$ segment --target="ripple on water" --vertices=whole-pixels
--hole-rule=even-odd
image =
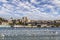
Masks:
[[[60,30],[52,30],[46,29],[48,30],[44,29],[46,30],[42,29],[43,30],[37,29],[31,29],[33,30],[29,29],[24,29],[24,27],[22,31],[22,29],[16,29],[18,28],[13,29],[7,28],[9,29],[5,28],[7,29],[1,29],[0,32],[1,36],[0,34],[0,39],[9,40],[56,40],[56,39],[60,40],[60,36],[55,36],[54,35],[60,35]],[[45,35],[49,35],[49,36],[47,36]],[[51,35],[53,35],[53,36],[50,36]]]

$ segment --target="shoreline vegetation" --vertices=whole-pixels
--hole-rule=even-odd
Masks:
[[[43,28],[50,27],[60,27],[60,20],[31,20],[26,17],[22,17],[22,19],[15,19],[11,18],[10,20],[6,20],[6,19],[0,17],[0,27],[4,27],[3,26],[4,25],[8,27],[9,24],[9,27],[29,27],[33,28],[36,27],[40,28],[45,27]],[[1,25],[2,25],[2,26],[1,26]]]

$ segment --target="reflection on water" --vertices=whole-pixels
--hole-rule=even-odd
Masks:
[[[54,28],[53,30],[48,28],[44,28],[38,29],[40,28],[31,28],[33,29],[29,28],[1,28],[0,31],[0,40],[60,40],[60,29],[58,28]],[[58,30],[57,31],[57,29],[58,29]]]

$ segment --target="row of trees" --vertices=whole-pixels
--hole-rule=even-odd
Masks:
[[[2,22],[8,22],[8,20],[3,19],[5,18],[0,18],[0,24],[2,24]]]
[[[12,18],[11,22],[13,22],[8,24],[11,25],[27,25],[27,23],[25,22],[23,22],[19,20],[13,20]],[[0,23],[4,22],[8,22],[10,21],[3,19],[5,18],[0,18]],[[18,23],[15,22],[18,21]]]

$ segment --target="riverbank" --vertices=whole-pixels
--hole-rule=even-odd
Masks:
[[[27,27],[29,28],[34,27],[38,27],[36,26],[31,26],[19,25],[13,25],[13,27],[24,27],[22,28]],[[0,25],[0,27],[11,27],[11,25]]]
[[[0,25],[0,27],[12,27],[9,25]]]

